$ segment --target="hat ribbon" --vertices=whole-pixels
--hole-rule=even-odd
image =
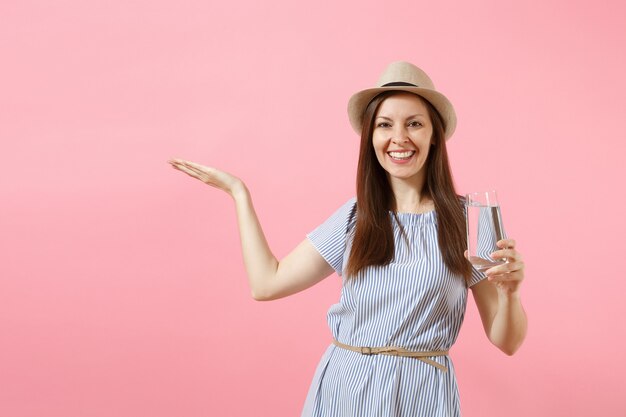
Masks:
[[[382,85],[382,87],[395,86],[406,86],[419,87],[416,85],[411,83],[403,82],[392,82]]]

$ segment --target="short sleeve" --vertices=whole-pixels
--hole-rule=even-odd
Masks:
[[[320,254],[336,272],[340,277],[342,274],[343,264],[347,241],[348,233],[353,225],[355,217],[356,207],[356,197],[353,197],[345,203],[320,225],[312,231],[306,235]]]
[[[486,275],[478,270],[472,266],[472,270],[470,279],[468,283],[468,287],[470,287],[478,283],[487,277],[486,276]]]
[[[506,234],[501,222],[499,208],[489,207],[481,207],[478,222],[478,242],[477,255],[484,259],[490,259],[490,254],[499,249],[496,244],[498,240],[506,238]],[[479,271],[472,266],[472,274],[468,286],[474,285],[487,277],[484,273]]]

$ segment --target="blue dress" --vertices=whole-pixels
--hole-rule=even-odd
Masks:
[[[355,279],[343,279],[340,301],[331,306],[327,314],[328,324],[333,337],[340,342],[354,346],[397,346],[420,351],[446,351],[454,344],[463,320],[466,306],[468,288],[486,277],[474,269],[468,284],[462,276],[453,274],[445,265],[438,245],[436,212],[419,213],[396,213],[411,243],[408,247],[391,212],[389,212],[394,230],[395,256],[389,265],[364,268]],[[460,403],[453,365],[448,355],[431,358],[448,368],[446,372],[415,358],[385,355],[364,355],[330,344],[318,364],[303,407],[301,417],[443,417],[460,416]],[[356,196],[344,204],[322,224],[306,236],[328,263],[342,278],[350,251],[356,217]]]

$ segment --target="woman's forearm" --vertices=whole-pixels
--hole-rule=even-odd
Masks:
[[[521,303],[519,293],[510,294],[498,292],[498,309],[494,318],[491,328],[490,340],[505,353],[509,355],[514,354],[521,345],[526,335],[527,327],[527,318]]]
[[[249,283],[253,298],[258,299],[262,299],[266,296],[267,284],[275,275],[278,267],[278,261],[271,251],[267,242],[255,211],[253,205],[251,196],[246,186],[242,183],[232,190],[232,196],[235,203],[243,258],[248,277]]]

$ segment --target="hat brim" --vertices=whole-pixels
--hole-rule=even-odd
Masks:
[[[391,87],[380,87],[363,90],[353,95],[350,99],[348,105],[348,113],[350,122],[356,133],[361,134],[365,109],[372,99],[383,92],[392,91],[404,91],[416,94],[431,103],[441,116],[444,123],[445,140],[447,141],[452,135],[456,128],[456,114],[450,101],[442,94],[432,89],[407,86],[395,86]]]

